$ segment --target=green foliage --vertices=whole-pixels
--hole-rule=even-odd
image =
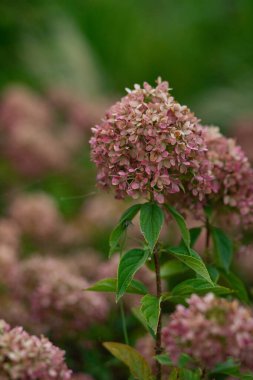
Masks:
[[[117,288],[116,301],[118,302],[121,297],[123,296],[131,282],[135,274],[145,263],[149,255],[149,251],[140,249],[132,249],[126,253],[121,257],[118,269],[117,282]]]
[[[201,257],[192,249],[186,249],[188,248],[181,246],[177,246],[179,247],[169,247],[168,249],[169,253],[170,253],[176,257],[177,259],[181,261],[199,275],[205,279],[212,285],[213,285],[213,283],[211,279],[207,269]]]
[[[212,371],[210,371],[208,375],[210,379],[220,379],[220,375],[223,375],[243,380],[253,380],[253,373],[246,373],[241,372],[239,364],[234,362],[233,359],[229,358],[226,362],[218,364],[215,367]]]
[[[156,355],[154,358],[162,365],[171,367],[172,366],[175,364],[173,362],[167,354],[159,354],[161,355]]]
[[[109,253],[109,257],[116,251],[120,249],[119,244],[122,237],[126,231],[127,228],[140,209],[141,205],[137,204],[132,206],[124,212],[120,219],[120,220],[116,226],[111,233],[109,241],[109,246],[110,248]]]
[[[157,331],[158,323],[160,315],[161,309],[161,298],[156,298],[158,297],[148,294],[141,299],[141,306],[140,310],[145,319],[147,324],[154,332],[156,335]]]
[[[228,272],[232,261],[233,255],[233,246],[232,242],[224,232],[224,231],[219,228],[215,227],[212,227],[211,230],[212,237],[214,244],[215,252],[217,263],[219,266]]]
[[[199,237],[202,231],[202,227],[194,227],[189,230],[190,234],[191,246],[191,248],[193,248]]]
[[[184,281],[180,283],[174,287],[169,295],[174,296],[180,296],[187,297],[194,293],[201,295],[211,292],[219,296],[233,293],[233,290],[227,288],[222,286],[216,285],[210,285],[210,282],[209,282],[202,278],[197,278],[193,279],[189,279]]]
[[[190,363],[192,360],[192,358],[188,355],[184,353],[182,353],[179,358],[178,360],[178,364],[177,362],[179,368],[185,368],[189,362]]]
[[[156,203],[150,202],[142,205],[140,212],[140,225],[141,231],[148,245],[152,253],[158,240],[164,220],[164,215],[160,207]]]
[[[129,370],[136,380],[153,380],[153,378],[150,367],[144,358],[133,348],[127,345],[119,343],[107,342],[103,344],[106,349],[111,352],[111,354],[128,366]]]
[[[167,210],[175,220],[180,230],[182,237],[183,240],[187,248],[190,249],[191,243],[191,238],[190,233],[187,227],[186,222],[184,218],[174,207],[167,205],[165,205],[165,206]]]
[[[221,269],[221,273],[223,278],[235,292],[235,293],[237,296],[242,302],[249,303],[249,298],[247,290],[244,284],[240,278],[233,273],[231,272],[227,273],[226,271],[222,271]]]
[[[161,277],[164,278],[168,278],[168,277],[187,272],[190,269],[184,263],[176,259],[171,259],[173,260],[169,260],[162,265],[161,268]]]
[[[155,358],[161,365],[171,367],[170,375],[169,376],[168,380],[200,380],[201,378],[201,370],[199,369],[188,369],[187,366],[192,360],[192,359],[189,355],[182,353],[179,358],[177,363],[174,363],[167,354],[163,354],[155,356]]]
[[[155,334],[154,332],[147,323],[147,321],[143,314],[140,310],[140,309],[136,307],[131,309],[133,314],[135,317],[142,325],[149,334],[155,339]]]
[[[117,289],[117,279],[115,278],[107,278],[99,281],[94,284],[85,290],[87,291],[104,292],[109,292],[116,293]],[[132,294],[146,295],[147,291],[146,287],[139,281],[137,280],[132,280],[131,282],[126,289],[125,293]]]
[[[214,283],[217,283],[220,277],[220,273],[219,271],[214,265],[208,264],[207,267],[209,273],[211,278]]]

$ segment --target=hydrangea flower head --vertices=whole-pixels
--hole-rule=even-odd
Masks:
[[[93,128],[93,136],[90,141],[92,154],[92,158],[98,169],[97,181],[100,186],[106,188],[114,188],[117,198],[123,198],[128,195],[134,198],[150,196],[162,204],[166,196],[185,190],[189,191],[198,199],[203,199],[204,195],[212,192],[211,179],[209,171],[209,163],[205,158],[206,146],[198,120],[188,108],[179,104],[170,94],[168,83],[159,81],[155,89],[145,82],[143,88],[136,84],[133,91],[127,90],[128,94],[108,110],[100,124]]]
[[[215,127],[204,127],[204,134],[208,150],[207,156],[212,166],[212,171],[215,182],[216,192],[215,196],[211,195],[211,201],[213,200],[220,206],[228,206],[237,212],[242,217],[241,219],[244,225],[248,224],[253,222],[253,170],[247,157],[241,147],[237,145],[235,140],[231,138],[227,138],[220,133],[219,128]]]
[[[163,328],[162,335],[163,346],[173,360],[176,362],[182,352],[189,354],[201,368],[213,368],[216,364],[224,362],[230,357],[241,364],[243,370],[253,370],[253,364],[252,360],[253,352],[253,314],[251,310],[235,301],[228,301],[224,299],[217,298],[212,294],[208,294],[202,298],[196,295],[192,295],[188,301],[189,307],[178,305],[176,311],[171,315],[167,326]]]
[[[72,269],[68,266],[68,262],[61,259],[39,256],[35,256],[30,259],[24,260],[21,268],[22,274],[22,279],[20,289],[20,298],[24,303],[29,305],[35,324],[41,325],[45,332],[50,334],[57,338],[63,334],[73,336],[95,324],[104,322],[109,314],[109,304],[101,294],[95,293],[85,292],[84,289],[88,288],[89,284],[86,279],[76,273],[72,273]]]
[[[71,372],[67,367],[64,360],[64,352],[50,342],[47,338],[30,335],[21,327],[17,327],[12,329],[4,321],[0,321],[0,378],[8,380],[67,380],[71,378]]]

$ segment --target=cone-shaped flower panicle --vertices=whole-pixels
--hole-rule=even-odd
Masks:
[[[155,89],[145,82],[143,88],[136,84],[133,91],[127,90],[128,94],[108,110],[100,124],[93,128],[93,136],[90,141],[92,154],[92,158],[98,169],[97,181],[100,186],[106,188],[114,188],[116,197],[123,198],[128,195],[134,198],[141,196],[154,198],[158,202],[163,203],[166,196],[184,191],[189,191],[198,199],[203,199],[204,195],[212,192],[209,163],[206,159],[206,146],[203,135],[203,131],[198,120],[188,108],[179,104],[169,93],[168,83],[159,81]]]

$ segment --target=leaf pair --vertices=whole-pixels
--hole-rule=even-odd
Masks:
[[[141,206],[140,222],[141,230],[151,250],[153,250],[158,239],[164,221],[164,217],[163,213],[161,209],[157,204],[153,203],[147,203]],[[187,227],[186,222],[183,216],[173,207],[165,204],[164,206],[165,208],[175,220],[180,230],[183,241],[188,250],[191,246],[191,234]],[[192,235],[195,243],[195,241],[201,231],[201,229],[197,228],[192,230]]]

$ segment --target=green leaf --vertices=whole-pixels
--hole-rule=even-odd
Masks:
[[[177,380],[178,378],[178,374],[179,370],[176,368],[175,368],[170,372],[169,377],[169,379],[167,380]]]
[[[208,271],[202,259],[194,250],[190,249],[189,250],[185,247],[181,246],[177,247],[171,247],[169,248],[169,252],[190,268],[196,273],[205,279],[212,285],[213,285],[213,283],[211,279]]]
[[[200,278],[197,278],[193,279],[189,279],[182,282],[174,287],[171,292],[170,295],[175,296],[182,296],[187,297],[193,293],[202,294],[200,295],[205,294],[209,292],[211,292],[218,295],[224,295],[233,293],[233,291],[232,290],[222,286],[217,285],[213,286],[208,282],[204,279]]]
[[[149,251],[140,249],[133,249],[124,254],[120,261],[118,269],[117,284],[117,289],[116,301],[117,303],[126,291],[131,282],[133,277],[138,270],[144,265],[149,255]]]
[[[126,230],[127,227],[123,224],[118,224],[111,233],[110,235],[109,242],[109,248],[110,246],[109,253],[109,258],[111,257],[113,253],[120,249],[119,244],[123,235]]]
[[[181,368],[179,371],[179,380],[201,380],[201,370],[199,369],[194,371],[192,370]]]
[[[131,310],[133,314],[136,318],[143,326],[151,336],[155,339],[155,335],[152,329],[149,327],[145,318],[141,312],[139,308],[132,308]]]
[[[85,290],[87,291],[104,292],[109,292],[116,293],[117,287],[117,279],[115,278],[107,278],[99,281],[94,284]],[[126,290],[126,293],[133,294],[138,294],[143,295],[147,294],[147,290],[145,286],[139,281],[135,280],[132,280]]]
[[[109,258],[118,248],[119,250],[119,243],[124,233],[132,220],[136,215],[140,209],[141,208],[141,204],[137,204],[132,206],[124,212],[119,221],[119,222],[111,233],[109,240],[109,248],[110,246],[109,254]]]
[[[160,233],[164,220],[164,215],[160,207],[155,203],[146,203],[141,206],[140,217],[140,227],[145,239],[148,244],[151,251],[152,252],[158,240]]]
[[[187,272],[189,269],[185,264],[180,261],[176,259],[173,259],[166,262],[166,263],[161,266],[161,276],[162,278],[166,278],[171,276]]]
[[[204,207],[204,211],[206,216],[209,221],[211,220],[213,212],[213,208],[209,205],[207,205]]]
[[[165,205],[166,208],[175,220],[181,232],[182,238],[187,248],[190,249],[191,241],[190,233],[187,227],[186,222],[183,216],[173,207],[169,205]]]
[[[141,299],[141,306],[140,310],[144,317],[147,322],[147,324],[154,332],[156,335],[161,309],[161,299],[160,299],[155,296],[148,294]]]
[[[233,359],[229,358],[226,362],[218,364],[215,367],[215,368],[208,374],[212,376],[217,374],[232,375],[237,375],[240,373],[239,369],[239,365],[234,362]]]
[[[154,358],[162,365],[172,367],[170,366],[174,366],[174,363],[173,362],[167,354],[159,354],[161,355],[156,355]]]
[[[220,275],[219,271],[215,266],[211,265],[207,265],[207,268],[211,278],[214,283],[217,283],[219,279]]]
[[[185,368],[188,363],[192,361],[192,359],[188,354],[182,353],[179,358],[178,361],[178,367],[181,368]]]
[[[200,235],[202,231],[202,227],[194,227],[189,230],[190,234],[191,244],[191,248],[193,248]]]
[[[212,237],[214,244],[215,252],[217,260],[218,265],[223,268],[228,272],[232,261],[233,255],[233,246],[232,242],[228,237],[221,229],[216,227],[212,227],[211,230]]]
[[[242,301],[246,303],[249,303],[249,298],[247,290],[244,284],[241,279],[231,272],[228,273],[224,270],[220,270],[224,279],[225,279],[230,286],[235,292],[238,298]]]
[[[115,357],[119,360],[123,362],[129,369],[134,378],[138,380],[153,380],[152,372],[148,364],[145,359],[141,356],[139,352],[133,348],[127,345],[119,343],[107,342],[103,344],[106,349]]]
[[[243,373],[240,378],[242,380],[253,380],[253,373]]]

